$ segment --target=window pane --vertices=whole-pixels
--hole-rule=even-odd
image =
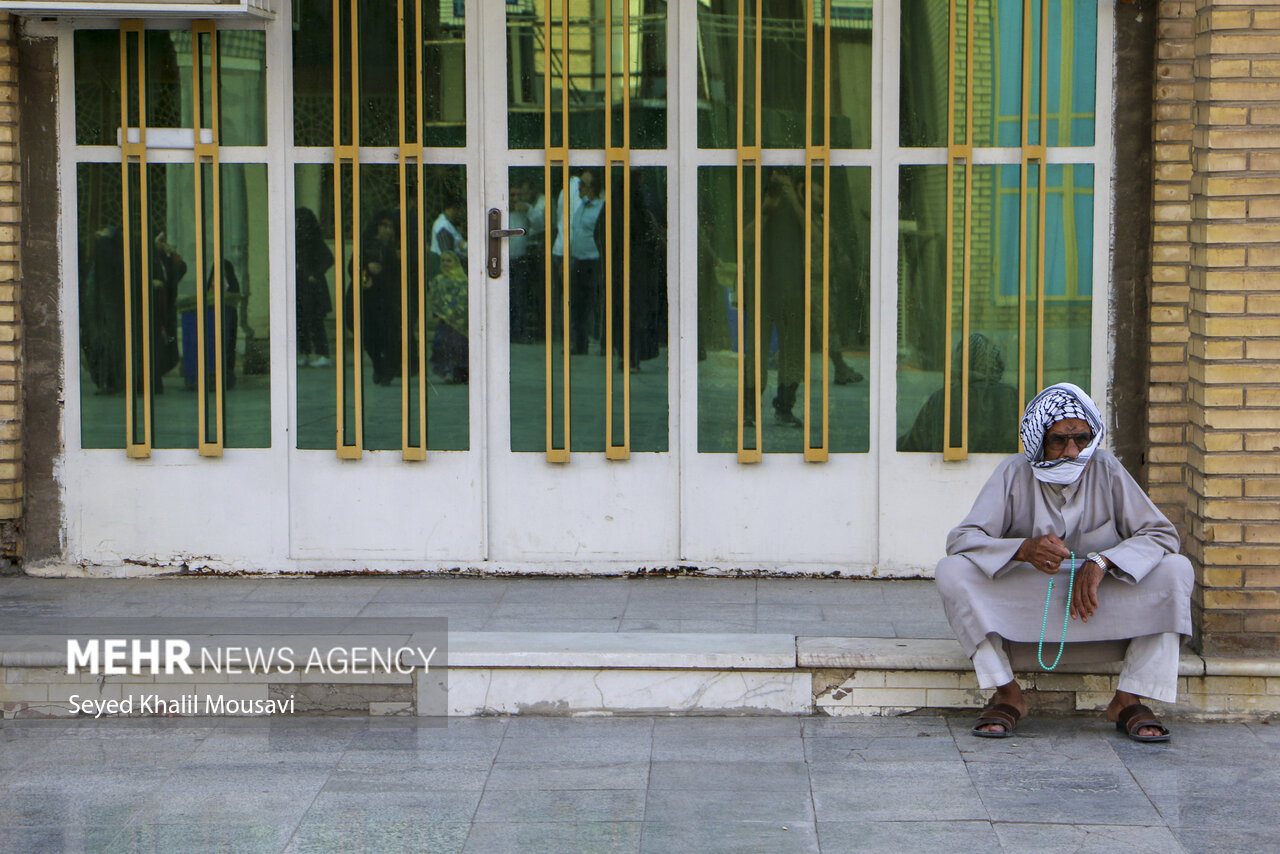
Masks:
[[[74,34],[76,122],[76,143],[84,145],[118,145],[117,132],[120,125],[121,112],[120,97],[120,68],[119,57],[120,35],[118,30],[78,30]]]
[[[364,449],[399,450],[402,446],[402,318],[404,314],[401,267],[408,264],[409,389],[410,441],[416,442],[419,385],[423,380],[417,369],[419,310],[417,294],[419,248],[416,175],[413,169],[406,187],[408,240],[402,236],[399,166],[365,165],[360,167],[360,294],[363,402]],[[296,166],[296,242],[294,253],[296,284],[298,448],[333,449],[335,444],[337,334],[343,334],[346,379],[347,431],[354,430],[353,393],[352,232],[350,171],[344,177],[343,240],[334,241],[333,167],[318,164]],[[423,190],[426,218],[424,283],[428,293],[424,340],[428,358],[427,395],[427,447],[431,450],[466,450],[469,442],[469,346],[465,166],[435,165],[424,167]],[[344,329],[337,331],[334,308],[337,299],[344,300]]]
[[[145,243],[134,237],[134,349],[137,440],[142,440],[142,345],[151,346],[154,448],[195,448],[197,443],[197,386],[198,364],[195,257],[194,168],[191,164],[148,165],[147,170],[147,232]],[[226,446],[232,447],[267,447],[270,443],[268,231],[265,164],[222,165],[223,318]],[[125,435],[125,327],[120,172],[119,164],[81,164],[78,168],[78,202],[82,251],[80,286],[82,381],[82,443],[85,448],[123,447]],[[212,175],[205,183],[206,248],[205,303],[212,308]],[[142,336],[140,258],[138,246],[148,246],[149,341]],[[131,201],[139,198],[141,172],[135,168],[131,177]],[[140,235],[141,218],[135,213],[130,234]],[[210,401],[212,406],[213,362],[209,361]],[[214,353],[212,337],[205,341],[210,360]],[[212,334],[212,313],[206,315],[207,329]]]
[[[969,451],[979,453],[1011,453],[1017,450],[1017,424],[1022,405],[1018,387],[1019,351],[1026,354],[1025,394],[1028,398],[1038,390],[1036,376],[1038,183],[1031,171],[1026,202],[1026,326],[1019,327],[1019,166],[975,166],[970,236],[969,433]],[[943,380],[945,345],[952,348],[951,398],[951,443],[958,447],[962,442],[963,349],[961,324],[963,174],[958,169],[955,181],[957,215],[952,294],[945,293],[945,216],[946,170],[945,166],[907,166],[901,171],[900,228],[898,423],[899,451],[942,451],[945,410]],[[1048,166],[1045,244],[1044,385],[1065,380],[1089,388],[1092,240],[1092,166]]]
[[[813,4],[812,57],[814,140],[821,145],[824,68],[823,0],[763,0],[762,84],[761,89],[763,146],[774,148],[796,148],[805,146],[806,3]],[[872,6],[871,0],[833,3],[831,43],[831,145],[840,148],[870,147]],[[711,0],[698,6],[699,50],[699,146],[705,148],[737,147],[738,0]],[[748,4],[743,43],[746,85],[743,97],[747,126],[744,144],[752,145],[755,70],[755,4]]]
[[[666,52],[667,0],[569,0],[569,72],[570,148],[603,148],[606,97],[611,98],[613,119],[612,144],[621,145],[623,134],[623,2],[627,3],[630,20],[630,53],[631,147],[639,149],[665,148],[667,73]],[[546,0],[514,0],[507,5],[508,99],[508,131],[510,148],[542,148],[544,144],[544,77],[547,52],[545,22]],[[562,22],[559,2],[552,2],[552,146],[560,146],[562,108],[561,53]],[[610,70],[605,66],[606,43],[604,1],[612,4],[612,91],[605,92]]]
[[[568,196],[571,200],[569,253],[570,315],[571,450],[602,452],[605,447],[605,373],[612,374],[614,395],[613,444],[623,444],[623,385],[629,369],[631,401],[631,451],[665,452],[668,448],[667,280],[666,168],[637,166],[630,171],[629,232],[623,215],[626,205],[622,169],[611,169],[611,187],[606,199],[596,195],[602,169],[574,169]],[[546,452],[546,254],[549,241],[552,265],[552,425],[554,444],[563,448],[563,316],[561,283],[565,262],[564,242],[559,235],[564,201],[559,187],[560,171],[553,171],[551,238],[546,240],[546,198],[543,168],[514,166],[510,171],[512,207],[508,214],[511,225],[528,229],[528,236],[511,240],[511,426],[513,451]],[[630,359],[623,361],[624,239],[630,245],[629,317]],[[605,240],[611,240],[613,318],[605,315]],[[610,324],[613,340],[611,356],[604,353],[606,324]],[[611,209],[612,237],[606,227],[606,209]]]
[[[801,452],[805,359],[809,361],[812,380],[811,419],[821,418],[822,336],[821,246],[823,191],[830,193],[830,414],[830,451],[865,452],[870,444],[867,373],[869,369],[870,169],[865,167],[832,167],[829,191],[824,187],[820,170],[814,170],[811,202],[813,278],[809,285],[812,296],[810,353],[805,353],[804,213],[806,175],[802,169],[767,167],[763,171],[760,319],[761,346],[768,349],[759,383],[752,382],[755,277],[752,271],[754,248],[752,180],[745,176],[743,256],[746,417],[754,415],[753,395],[761,395],[765,452]],[[738,339],[736,189],[736,167],[703,167],[699,169],[699,349],[699,452],[730,452],[737,450]],[[810,436],[811,445],[821,443],[817,427]],[[765,394],[772,381],[773,394]]]
[[[1045,143],[1051,146],[1091,146],[1094,133],[1097,0],[1054,0],[1049,5],[1048,40],[1048,134]],[[1019,146],[1021,140],[1023,3],[1019,0],[994,0],[989,9],[979,6],[974,22],[974,146]],[[904,0],[902,14],[900,99],[901,145],[943,147],[947,142],[948,54],[949,4],[940,0]],[[1040,144],[1040,3],[1032,4],[1030,73],[1030,144]],[[965,43],[967,36],[966,4],[957,3],[957,56],[954,69],[956,89],[956,142],[964,143]]]
[[[293,3],[293,49],[292,56],[293,68],[294,144],[298,146],[331,146],[333,142],[333,37],[332,4],[327,2]]]

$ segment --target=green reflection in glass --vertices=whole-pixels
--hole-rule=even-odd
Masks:
[[[327,164],[296,165],[295,248],[298,448],[333,450],[335,442],[335,321],[332,313],[336,298],[345,300],[344,340],[348,436],[354,436],[355,417],[363,417],[365,450],[399,450],[402,446],[402,315],[402,265],[408,265],[409,403],[411,442],[416,442],[418,390],[423,379],[417,368],[419,305],[416,292],[418,279],[418,221],[416,177],[411,169],[407,187],[407,240],[401,232],[399,166],[365,164],[360,167],[360,297],[362,352],[358,355],[363,383],[364,413],[354,413],[353,373],[352,252],[350,179],[344,176],[344,233],[339,252],[334,240],[333,167]],[[465,166],[435,165],[424,167],[423,192],[426,215],[425,253],[427,382],[427,446],[429,450],[467,450],[469,443],[469,345]]]
[[[804,126],[806,55],[806,1],[813,5],[814,138],[821,141],[824,25],[822,0],[763,0],[762,127],[764,147],[796,148],[805,146]],[[865,148],[870,146],[872,55],[872,3],[868,0],[836,0],[832,6],[831,61],[831,146],[838,148]],[[731,148],[737,145],[737,54],[738,0],[711,0],[698,5],[699,55],[698,146],[705,148]],[[747,86],[744,95],[747,129],[753,126],[754,95],[755,3],[747,4],[744,51]]]
[[[1051,146],[1089,146],[1094,138],[1097,31],[1097,0],[1054,0],[1049,4],[1048,53],[1048,134],[1045,143]],[[900,134],[902,146],[946,146],[949,4],[943,0],[903,0],[901,18]],[[1022,57],[1023,5],[1021,0],[994,0],[991,10],[979,13],[974,20],[974,146],[1020,146],[1022,107]],[[962,1],[956,5],[958,21],[957,56],[955,65],[957,142],[964,143],[966,7]],[[1040,3],[1032,3],[1031,109],[1030,144],[1039,144],[1040,32]]]
[[[294,144],[300,146],[331,146],[333,142],[333,39],[332,4],[327,2],[294,3],[292,17],[293,23],[292,78],[293,88]]]
[[[260,31],[220,31],[220,142],[225,145],[266,145],[265,72],[265,34]],[[120,120],[119,30],[79,30],[74,35],[76,108],[76,142],[89,145],[117,145]],[[147,125],[156,128],[190,128],[192,124],[192,33],[188,30],[149,30],[145,32],[147,82]]]
[[[805,171],[771,166],[762,169],[761,342],[768,350],[759,384],[752,382],[754,306],[752,262],[755,226],[749,221],[744,230],[744,321],[747,367],[746,413],[751,418],[754,394],[762,395],[764,452],[802,453],[803,382],[806,357],[814,386],[811,399],[811,444],[820,444],[822,349],[821,235],[823,194],[829,195],[830,237],[829,451],[864,452],[869,448],[869,392],[866,377],[869,370],[870,170],[865,167],[831,167],[828,187],[819,170],[811,170],[812,278],[809,286],[812,297],[810,353],[804,348],[804,229]],[[698,443],[700,453],[736,452],[738,306],[736,296],[736,171],[734,167],[701,167],[698,173],[698,276],[699,288]],[[755,204],[748,192],[743,205],[749,216]],[[749,427],[744,434],[751,446],[754,430]]]
[[[1038,182],[1030,179],[1027,203],[1027,324],[1019,341],[1019,166],[975,166],[970,237],[969,450],[976,453],[1012,453],[1017,449],[1017,423],[1022,404],[1017,390],[1019,346],[1027,357],[1026,395],[1035,393],[1035,250],[1038,231],[1036,217]],[[900,252],[898,450],[941,452],[944,408],[942,350],[936,332],[945,322],[941,268],[945,262],[945,166],[914,166],[902,168]],[[1069,380],[1088,389],[1091,345],[1092,166],[1052,166],[1047,169],[1045,252],[1045,345],[1044,384]],[[949,338],[952,349],[952,444],[959,446],[962,385],[960,310],[961,278],[955,273]],[[960,257],[962,244],[957,241],[953,261]]]
[[[415,46],[421,49],[424,73],[423,112],[421,119],[422,143],[429,147],[463,147],[466,143],[465,21],[452,3],[423,0],[421,27],[413,26],[413,0],[405,0],[406,68],[399,67],[397,3],[386,0],[363,0],[357,5],[360,144],[367,146],[398,146],[401,73],[409,83],[403,103],[411,142],[417,117],[416,95],[411,84],[416,70]],[[332,3],[295,4],[293,46],[294,144],[301,146],[330,146],[333,140],[333,36]],[[348,112],[350,61],[348,4],[340,4],[340,59],[343,69],[342,107],[344,142],[349,142]]]
[[[577,149],[604,148],[605,95],[611,95],[613,106],[613,145],[623,143],[622,87],[623,63],[622,4],[627,2],[630,16],[630,56],[631,148],[640,149],[665,148],[667,132],[667,0],[610,0],[613,19],[612,75],[613,91],[606,94],[604,11],[602,0],[569,0],[569,75],[570,147]],[[525,0],[507,5],[508,111],[508,133],[510,148],[543,148],[544,140],[545,13],[547,0]],[[560,2],[552,0],[552,146],[561,146],[562,84]]]
[[[633,452],[665,452],[668,448],[667,279],[666,169],[662,167],[631,168],[630,229],[630,361],[624,365],[622,353],[623,245],[624,235],[622,169],[613,168],[607,198],[598,192],[603,169],[573,169],[568,196],[571,200],[569,253],[570,295],[571,448],[573,452],[602,452],[605,448],[605,373],[612,372],[614,387],[614,442],[621,444],[623,371],[630,371],[632,409],[631,448]],[[512,167],[509,172],[511,205],[508,215],[511,227],[525,227],[527,235],[510,240],[510,366],[512,451],[539,452],[546,451],[546,313],[546,251],[552,255],[553,440],[562,448],[563,312],[559,278],[564,268],[564,242],[559,235],[563,204],[558,171],[553,171],[551,239],[548,243],[544,217],[547,206],[542,167]],[[614,315],[611,321],[604,314],[604,240],[611,240]],[[605,324],[612,322],[614,352],[608,357],[603,353]],[[612,234],[606,230],[605,206],[612,206]]]
[[[197,271],[189,267],[195,261],[194,168],[190,163],[147,166],[148,198],[148,249],[150,312],[150,341],[144,339],[139,282],[135,282],[133,302],[136,391],[135,439],[142,441],[141,353],[144,343],[151,344],[154,448],[195,448],[197,437],[197,355],[195,308]],[[256,337],[256,330],[269,330],[268,297],[266,166],[258,163],[221,166],[226,442],[227,447],[267,447],[270,442],[270,401],[268,339]],[[80,164],[77,168],[81,252],[80,301],[82,445],[87,448],[123,447],[125,434],[125,344],[120,170],[118,164]],[[131,202],[140,196],[140,171],[135,167],[131,176]],[[211,175],[206,182],[206,217],[212,218]],[[133,203],[132,234],[140,234],[140,209]],[[211,260],[205,275],[206,304],[211,306]],[[135,276],[139,275],[141,257],[136,245],[132,253]],[[211,258],[211,238],[206,240],[206,258]]]

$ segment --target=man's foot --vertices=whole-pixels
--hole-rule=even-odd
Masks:
[[[775,423],[780,426],[791,427],[802,427],[804,423],[789,410],[775,409]]]
[[[984,721],[980,719],[973,729],[973,734],[989,733],[988,737],[1001,737],[1012,732],[1013,728],[1021,717],[1026,715],[1027,709],[1022,692],[1016,681],[1012,681],[1005,685],[999,686],[988,703],[986,709],[992,709],[1003,704],[1012,708],[1017,713],[1014,717],[1013,724],[1008,724],[998,721]]]
[[[1106,716],[1109,721],[1116,722],[1118,727],[1130,737],[1140,741],[1157,740],[1168,740],[1169,732],[1141,701],[1140,697],[1128,692],[1117,691],[1106,711]],[[1144,722],[1134,726],[1129,722],[1144,711],[1150,715],[1150,722]],[[1126,711],[1135,706],[1142,707],[1125,716]]]

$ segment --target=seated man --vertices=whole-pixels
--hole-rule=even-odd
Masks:
[[[1033,650],[1045,631],[1045,660],[1058,649],[1057,619],[1068,607],[1072,618],[1063,659],[1079,662],[1119,658],[1116,641],[1128,641],[1118,687],[1106,713],[1119,730],[1138,741],[1168,741],[1169,732],[1139,698],[1175,702],[1181,637],[1191,633],[1190,598],[1194,579],[1190,561],[1176,553],[1180,543],[1175,530],[1110,452],[1099,446],[1105,429],[1098,408],[1079,387],[1064,382],[1044,389],[1028,405],[1019,428],[1025,453],[1004,460],[985,484],[967,517],[947,537],[947,556],[937,565],[936,578],[949,622],[975,666],[980,688],[996,690],[972,732],[981,737],[1009,737],[1026,708],[1008,653]],[[1045,617],[1046,575],[1059,577]],[[1065,589],[1073,553],[1076,570],[1072,590]]]

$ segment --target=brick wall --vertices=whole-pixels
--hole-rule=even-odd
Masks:
[[[12,18],[8,12],[0,12],[0,558],[20,557],[21,542],[19,537],[23,495],[22,392],[21,341],[18,303],[20,278],[19,245],[20,197],[18,147],[17,48]]]
[[[1149,475],[1153,496],[1185,532],[1185,551],[1197,566],[1196,610],[1206,654],[1280,652],[1280,2],[1172,0],[1159,4],[1156,93],[1153,278],[1152,284]]]

